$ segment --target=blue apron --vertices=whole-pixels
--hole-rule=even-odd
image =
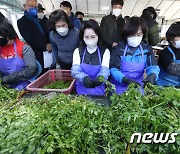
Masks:
[[[168,74],[162,67],[159,75],[159,78],[157,82],[157,85],[162,86],[169,86],[180,87],[180,77],[173,75]],[[180,64],[180,60],[176,60],[176,57],[174,53],[170,47],[168,47],[169,53],[170,51],[173,56],[173,62],[177,64]]]
[[[100,86],[98,86],[94,88],[86,88],[83,83],[81,83],[77,81],[76,82],[76,90],[77,94],[84,95],[101,96],[105,95],[105,84],[103,84]],[[95,79],[100,70],[101,66],[101,60],[100,51],[98,47],[98,54],[100,65],[92,65],[84,63],[84,60],[87,49],[85,49],[83,54],[82,61],[80,65],[82,71],[88,75],[91,79]]]
[[[5,59],[4,59],[0,57],[0,72],[2,72],[4,76],[7,76],[13,73],[22,71],[25,67],[25,63],[24,63],[23,59],[22,59],[18,56],[16,47],[16,43],[14,41],[14,46],[15,56],[13,58]],[[18,83],[14,84],[10,84],[9,87],[12,88],[20,90],[25,89],[25,87],[31,82],[27,81],[25,81]]]
[[[142,56],[142,62],[129,62],[125,60],[128,47],[128,45],[126,45],[123,55],[122,57],[121,55],[121,60],[120,69],[124,75],[128,78],[132,79],[139,83],[142,86],[140,87],[144,87],[143,86],[142,80],[145,78],[143,77],[145,65],[144,58],[144,53],[141,45],[140,44],[140,48]],[[116,92],[117,94],[121,94],[125,92],[127,90],[128,86],[128,85],[124,83],[120,83],[117,81],[115,81],[112,77],[111,81],[114,85],[115,83],[116,88]],[[140,90],[143,94],[144,93],[142,88]]]

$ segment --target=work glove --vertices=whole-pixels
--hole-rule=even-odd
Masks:
[[[1,71],[0,74],[0,80],[3,76],[3,73]]]
[[[48,68],[51,70],[56,69],[56,63],[55,63],[51,64],[52,65]]]
[[[15,74],[11,74],[7,76],[3,76],[2,79],[2,84],[11,84],[15,83],[16,80],[11,80],[14,78]]]
[[[95,81],[91,79],[87,76],[84,78],[84,86],[87,88],[94,88],[95,86]]]
[[[96,78],[95,83],[95,87],[98,86],[102,85],[104,80],[104,76],[100,76]]]
[[[168,73],[176,76],[180,77],[180,64],[177,64],[173,62],[173,63],[170,64],[167,69]]]
[[[145,85],[148,83],[150,83],[154,85],[155,85],[155,83],[156,75],[153,73],[149,75],[148,74],[147,79],[146,77],[143,81]]]
[[[132,79],[126,78],[128,77],[123,77],[122,82],[129,85],[131,84],[135,84],[135,86],[139,87],[137,86],[141,86],[140,83],[139,83],[136,81]]]

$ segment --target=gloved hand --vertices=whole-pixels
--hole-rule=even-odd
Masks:
[[[56,63],[55,63],[51,64],[52,65],[48,68],[51,70],[56,69]]]
[[[94,88],[95,86],[95,81],[91,79],[87,76],[84,78],[84,86],[87,88]]]
[[[4,77],[3,76],[3,73],[1,71],[0,73],[0,78]]]
[[[128,77],[123,77],[122,82],[129,85],[134,83],[134,84],[138,86],[139,85],[141,85],[139,83],[132,79],[126,78]]]
[[[156,75],[154,73],[150,74],[149,76],[146,76],[148,77],[143,80],[144,84],[149,83],[153,84],[154,86],[155,83]]]
[[[95,87],[98,86],[102,85],[104,80],[104,76],[100,76],[96,78],[95,83]]]
[[[2,79],[2,84],[10,84],[14,83],[14,81],[13,79],[12,81],[10,76],[3,76]]]

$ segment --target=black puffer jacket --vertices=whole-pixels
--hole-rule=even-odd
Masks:
[[[122,41],[122,32],[125,22],[124,18],[123,18],[120,16],[116,21],[116,17],[110,13],[110,14],[102,18],[101,24],[100,25],[102,36],[103,42],[107,47],[111,48],[113,43],[115,42],[118,43]]]
[[[159,30],[157,22],[153,20],[153,19],[150,14],[146,13],[143,13],[141,17],[144,19],[147,25],[148,29],[147,35],[145,40],[146,40],[148,44],[154,46],[158,44],[159,42]]]

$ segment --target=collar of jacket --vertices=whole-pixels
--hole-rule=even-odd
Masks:
[[[73,19],[76,18],[73,12],[72,11],[69,17],[71,21],[75,20]]]

